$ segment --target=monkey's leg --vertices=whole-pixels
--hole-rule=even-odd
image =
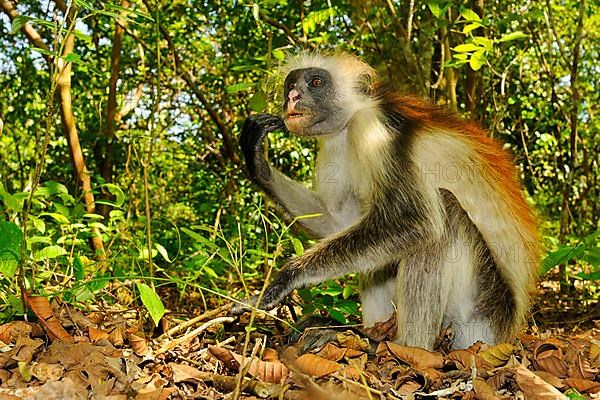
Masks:
[[[361,284],[360,295],[362,307],[362,314],[363,324],[365,328],[373,327],[376,323],[386,322],[393,314],[395,310],[396,296],[396,284],[398,263],[394,262],[377,271],[360,275],[360,280]]]
[[[404,345],[432,349],[436,338],[440,331],[448,298],[449,282],[448,270],[444,269],[443,261],[446,245],[439,244],[406,258],[401,262],[398,269],[396,301],[397,330],[395,342]]]
[[[444,262],[444,268],[450,271],[448,304],[444,324],[450,326],[454,335],[453,348],[466,348],[478,340],[492,345],[499,339],[508,339],[497,334],[513,327],[515,310],[514,294],[510,290],[496,265],[490,250],[477,228],[452,194],[446,191],[442,193],[447,212],[450,243]]]

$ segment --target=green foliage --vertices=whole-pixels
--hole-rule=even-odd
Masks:
[[[318,287],[298,289],[298,294],[303,301],[302,308],[303,315],[318,315],[332,318],[342,324],[346,324],[353,322],[349,318],[352,316],[356,317],[358,314],[358,308],[359,304],[356,299],[357,295],[355,284],[348,283],[343,286],[334,281],[329,281]]]

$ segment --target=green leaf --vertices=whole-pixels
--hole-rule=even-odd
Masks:
[[[84,63],[83,62],[81,58],[78,54],[74,53],[69,53],[64,59],[65,62],[70,62],[76,64]]]
[[[463,33],[466,34],[467,34],[476,29],[482,26],[482,24],[478,22],[472,22],[464,27],[463,29]]]
[[[285,53],[281,50],[280,50],[277,49],[272,51],[272,56],[276,59],[281,62],[282,61],[285,59]]]
[[[339,311],[334,309],[330,309],[329,311],[329,315],[335,320],[343,324],[345,324],[348,322],[347,319],[342,312]]]
[[[21,248],[23,237],[23,235],[20,227],[11,222],[0,220],[0,272],[11,278],[17,270],[21,254]]]
[[[465,43],[467,44],[462,44],[454,47],[453,50],[460,53],[476,51],[483,49],[481,47],[473,43]]]
[[[506,42],[510,41],[523,39],[528,37],[529,36],[521,31],[516,31],[503,36],[503,37],[498,40],[498,42]]]
[[[469,61],[469,63],[471,67],[474,71],[478,71],[485,63],[486,61],[485,50],[480,50],[473,53]]]
[[[30,21],[33,19],[27,16],[19,15],[13,19],[11,26],[11,34],[15,34],[16,33],[24,26]]]
[[[583,246],[561,246],[558,250],[548,253],[546,257],[542,262],[540,270],[540,275],[543,275],[551,269],[560,264],[564,264],[574,259],[584,256],[584,250]]]
[[[428,1],[427,5],[432,14],[438,19],[443,15],[442,13],[442,9],[438,1],[434,0],[435,1]]]
[[[108,183],[99,186],[107,190],[108,190],[111,195],[115,196],[114,202],[103,201],[96,201],[96,203],[105,204],[115,207],[121,207],[125,201],[125,197],[124,193],[120,187],[114,184]]]
[[[84,280],[85,276],[85,271],[84,266],[81,260],[78,255],[75,255],[73,262],[73,272],[74,276],[77,281],[81,281]]]
[[[493,48],[493,42],[492,40],[482,36],[476,36],[472,38],[473,42],[474,43],[485,48],[485,50],[491,51]]]
[[[256,2],[252,4],[252,14],[255,20],[258,21],[260,18],[260,12],[258,2],[257,4]]]
[[[585,254],[582,258],[583,260],[587,262],[594,267],[596,267],[600,266],[600,248],[591,248],[593,249],[586,250]]]
[[[342,295],[343,299],[347,299],[355,293],[355,292],[354,288],[350,285],[346,285],[343,290]]]
[[[55,54],[52,52],[48,50],[36,47],[33,47],[30,49],[41,54],[46,55],[52,57],[54,57]]]
[[[304,253],[304,248],[302,243],[299,239],[295,238],[292,238],[292,241],[295,253],[298,256],[302,256]]]
[[[142,302],[148,311],[155,325],[158,326],[158,324],[165,312],[164,306],[161,300],[154,290],[147,285],[143,283],[137,283],[137,286]]]
[[[255,85],[251,83],[243,82],[239,83],[228,86],[226,88],[227,93],[232,94],[247,90],[253,88]]]
[[[216,244],[212,242],[211,241],[200,234],[193,231],[187,228],[181,226],[180,230],[189,236],[197,242],[204,244],[207,247],[212,248],[216,247]]]
[[[348,315],[356,315],[358,312],[358,303],[354,301],[350,300],[340,300],[336,302],[335,307],[337,308],[345,314]]]
[[[465,8],[460,11],[461,16],[466,20],[470,22],[481,22],[481,19],[478,14],[473,11],[473,10],[466,8]]]
[[[312,292],[310,288],[302,288],[297,291],[297,293],[300,297],[305,303],[312,302],[313,298]]]
[[[42,261],[46,259],[53,259],[63,255],[69,254],[63,247],[55,245],[51,245],[46,247],[42,249],[36,254],[35,259],[37,261]]]
[[[63,215],[59,213],[40,213],[39,216],[48,216],[50,217],[60,224],[68,224],[70,223],[68,219]]]
[[[169,257],[168,254],[167,250],[160,244],[158,243],[154,243],[154,245],[157,250],[166,261],[170,263],[172,262]]]
[[[261,90],[258,90],[250,99],[248,103],[249,106],[251,110],[257,112],[261,112],[266,108],[267,98],[266,94]]]
[[[587,273],[581,272],[576,275],[579,278],[585,280],[600,280],[600,271],[594,271],[590,273]]]
[[[310,12],[305,18],[302,22],[302,27],[304,32],[309,33],[313,33],[316,29],[318,25],[320,25],[326,21],[331,17],[335,15],[335,8],[332,7],[324,9]]]

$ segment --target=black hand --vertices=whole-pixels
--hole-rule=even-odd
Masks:
[[[264,157],[263,139],[268,133],[285,127],[282,117],[266,114],[259,114],[248,117],[243,126],[240,141],[241,148],[245,158],[246,164],[251,176],[251,178],[259,182],[265,182],[271,180],[271,172],[270,167]]]
[[[266,288],[258,308],[265,310],[271,310],[281,303],[286,296],[294,289],[289,283],[289,270],[283,269],[282,270],[274,281]],[[234,315],[238,315],[251,309],[251,306],[255,306],[259,296],[252,296],[250,300],[242,301],[242,304],[236,303],[229,313]]]

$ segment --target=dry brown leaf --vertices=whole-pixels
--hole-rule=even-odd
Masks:
[[[567,376],[567,365],[565,361],[561,343],[556,340],[548,339],[549,340],[539,341],[534,345],[533,354],[533,363],[536,369],[546,371],[558,377],[563,378]]]
[[[126,328],[125,322],[122,321],[113,326],[112,330],[109,330],[109,341],[115,346],[119,347],[123,346],[125,342],[124,340]]]
[[[595,367],[600,365],[600,341],[599,341],[595,339],[591,339],[590,342],[590,346],[588,356],[589,359]]]
[[[64,369],[61,365],[55,364],[49,364],[41,362],[40,363],[36,363],[31,366],[31,374],[39,381],[43,383],[49,380],[54,381],[58,381],[62,376]]]
[[[172,387],[168,388],[162,388],[149,392],[136,394],[134,400],[165,400],[169,399],[172,394],[177,392],[179,389]]]
[[[22,321],[15,321],[0,325],[0,341],[6,344],[17,341],[18,336],[23,335],[34,337],[38,337],[43,335],[44,333],[43,329],[38,324]]]
[[[490,364],[495,367],[499,367],[505,365],[516,348],[514,345],[507,343],[501,343],[477,354]]]
[[[284,364],[279,361],[264,361],[254,358],[251,360],[229,350],[217,347],[218,346],[209,346],[209,350],[213,356],[225,364],[227,368],[237,371],[246,363],[250,360],[250,366],[248,370],[249,374],[256,377],[262,381],[272,383],[280,383],[284,381],[289,374],[289,370]]]
[[[540,377],[545,381],[558,389],[563,389],[565,386],[562,379],[548,372],[544,371],[533,371],[534,373]]]
[[[565,356],[565,361],[568,367],[567,370],[567,375],[569,378],[590,379],[594,378],[598,374],[598,369],[592,367],[589,360],[583,357],[582,352],[572,345],[568,345]]]
[[[477,397],[477,399],[482,400],[500,400],[500,397],[496,395],[495,389],[489,384],[485,381],[479,378],[475,378],[473,381],[473,388]]]
[[[361,331],[365,334],[371,339],[377,342],[388,340],[393,340],[396,335],[397,327],[397,322],[396,313],[394,312],[387,321],[379,322],[375,323],[372,327],[364,328]]]
[[[8,368],[12,367],[19,362],[24,362],[28,363],[32,361],[35,350],[45,342],[39,338],[33,339],[23,335],[18,337],[16,343],[13,348],[5,352],[0,352],[0,368]]]
[[[352,358],[361,356],[366,353],[361,351],[348,348],[341,348],[329,342],[320,350],[317,354],[322,357],[332,361],[340,361],[345,357]]]
[[[470,372],[474,362],[474,366],[479,370],[488,371],[494,367],[484,359],[477,354],[472,353],[471,351],[465,350],[455,350],[446,355],[446,360],[450,361],[454,361],[457,367],[461,370]]]
[[[100,340],[104,340],[104,339],[108,340],[109,336],[109,333],[101,329],[93,328],[95,327],[91,326],[88,329],[88,334],[91,342],[94,343],[98,342]]]
[[[307,353],[297,358],[294,363],[295,367],[302,372],[310,376],[318,377],[322,377],[330,374],[339,370],[342,366],[338,363],[313,354]]]
[[[517,367],[515,377],[518,385],[524,395],[525,400],[565,400],[568,398],[557,389],[523,366]]]
[[[370,346],[368,340],[349,330],[347,331],[338,333],[335,338],[342,348],[343,347],[355,350],[364,351],[368,350]]]
[[[263,358],[262,356],[263,361],[273,362],[275,361],[279,361],[279,356],[276,350],[272,348],[266,348],[263,353]]]
[[[495,389],[495,390],[499,390],[505,386],[514,376],[514,370],[510,369],[503,368],[498,371],[492,376],[485,381]]]
[[[360,370],[354,367],[350,366],[346,366],[338,373],[342,376],[346,378],[350,379],[354,381],[358,381],[362,378],[361,377],[362,374]]]
[[[575,378],[566,378],[564,381],[565,384],[575,389],[581,393],[586,393],[591,394],[600,392],[600,383],[585,379]]]
[[[140,331],[136,328],[129,328],[126,332],[129,343],[131,347],[135,354],[142,357],[149,353],[149,349],[147,339],[143,332]]]
[[[211,354],[218,360],[222,362],[225,366],[227,368],[233,371],[238,371],[240,368],[240,363],[236,359],[233,354],[233,352],[227,349],[221,347],[215,346],[209,346],[208,349]]]
[[[424,390],[428,385],[427,378],[420,371],[414,370],[410,370],[405,374],[397,379],[394,386],[395,386],[398,393],[404,395],[412,395],[414,392]]]
[[[393,342],[381,342],[377,349],[376,354],[379,355],[383,352],[388,351],[390,352],[402,361],[410,365],[415,369],[432,368],[442,368],[444,364],[444,358],[441,354],[414,347],[401,346]]]
[[[197,383],[212,379],[212,374],[208,372],[201,371],[194,367],[188,365],[175,363],[172,362],[168,364],[171,369],[173,373],[172,377],[173,381],[177,383],[182,382],[188,382]]]
[[[62,341],[70,343],[73,343],[73,338],[63,327],[53,312],[47,297],[41,296],[27,296],[26,294],[25,298],[28,306],[37,316],[51,338],[55,338]]]

